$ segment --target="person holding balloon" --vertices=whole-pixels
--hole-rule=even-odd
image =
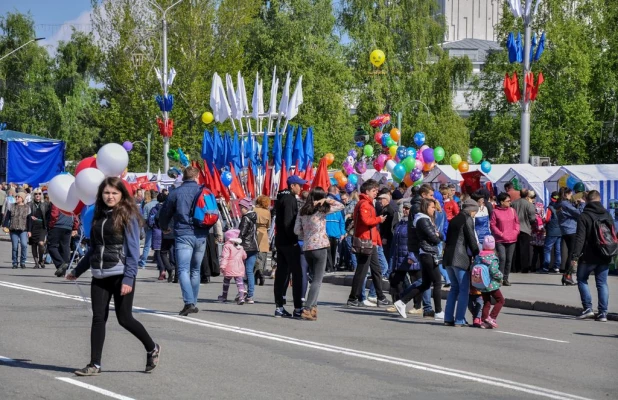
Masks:
[[[55,275],[60,277],[65,275],[70,259],[70,246],[71,238],[77,236],[79,225],[79,220],[77,216],[73,215],[70,216],[65,214],[57,207],[52,203],[50,209],[50,216],[48,224],[49,228],[48,239],[48,251],[56,268]]]

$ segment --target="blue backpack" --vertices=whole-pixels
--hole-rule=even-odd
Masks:
[[[158,222],[158,213],[162,207],[162,203],[159,203],[154,207],[150,210],[147,221],[147,225],[152,229],[159,229]]]
[[[471,285],[480,290],[483,290],[488,288],[491,282],[491,279],[488,266],[484,264],[480,263],[474,265],[471,270]]]
[[[215,197],[210,190],[203,186],[196,196],[193,202],[190,214],[192,218],[193,226],[197,228],[209,228],[216,224],[219,218],[219,211]]]

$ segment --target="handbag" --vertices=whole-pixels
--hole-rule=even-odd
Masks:
[[[352,240],[352,252],[356,254],[363,255],[371,255],[373,251],[373,242],[370,228],[370,239],[362,239],[353,235]],[[354,220],[354,226],[357,227],[358,225],[356,220],[357,214]],[[359,209],[356,214],[360,211],[360,207]]]

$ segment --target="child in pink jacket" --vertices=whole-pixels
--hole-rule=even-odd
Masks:
[[[223,291],[222,295],[218,296],[218,301],[224,303],[228,301],[227,297],[231,280],[233,277],[236,283],[238,291],[237,301],[239,305],[245,304],[246,292],[243,280],[245,273],[245,266],[244,261],[247,257],[246,253],[241,245],[242,241],[239,237],[240,231],[237,229],[226,230],[225,237],[226,242],[223,248],[220,264],[220,268],[221,272],[224,277],[223,284]]]

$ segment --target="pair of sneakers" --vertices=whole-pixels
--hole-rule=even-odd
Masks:
[[[145,369],[144,373],[150,373],[158,366],[161,352],[161,347],[159,344],[155,344],[155,349],[147,353],[147,360]],[[78,376],[94,376],[98,375],[102,372],[101,367],[91,363],[85,367],[81,369],[74,371],[74,374]]]
[[[489,317],[485,319],[481,325],[480,328],[485,329],[497,329],[498,327],[497,321],[494,319],[490,317]]]
[[[578,317],[577,315],[577,319],[590,319],[594,318],[596,321],[603,322],[607,322],[607,312],[599,312],[596,316],[591,308],[586,308]]]

